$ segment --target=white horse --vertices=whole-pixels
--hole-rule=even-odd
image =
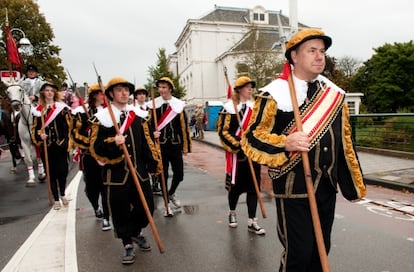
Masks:
[[[21,145],[24,152],[24,160],[26,164],[29,177],[26,183],[26,187],[31,187],[36,185],[35,180],[35,176],[33,167],[32,152],[34,147],[32,143],[30,132],[33,122],[33,116],[31,111],[32,107],[31,101],[21,85],[20,86],[21,80],[17,82],[7,83],[5,84],[8,85],[7,94],[11,102],[13,109],[20,112],[20,117],[18,125],[18,131],[21,142]],[[38,167],[38,179],[42,182],[46,177],[46,175],[42,161],[40,157],[39,152],[36,152],[36,156]]]

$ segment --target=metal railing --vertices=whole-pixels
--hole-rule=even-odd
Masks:
[[[352,136],[354,141],[357,146],[386,149],[409,152],[414,152],[414,113],[383,113],[381,114],[357,114],[349,116],[352,129]]]

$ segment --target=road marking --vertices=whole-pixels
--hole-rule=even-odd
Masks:
[[[16,252],[1,272],[22,271],[70,271],[77,272],[76,241],[76,232],[75,228],[76,222],[76,202],[79,183],[83,173],[79,171],[72,180],[67,187],[65,193],[68,197],[72,199],[69,203],[68,207],[63,207],[58,211],[51,208],[36,228],[23,244]],[[62,231],[65,231],[65,235],[62,235]]]

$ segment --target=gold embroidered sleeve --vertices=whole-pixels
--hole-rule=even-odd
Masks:
[[[106,164],[116,164],[124,160],[124,156],[122,150],[115,144],[115,140],[114,136],[115,132],[114,128],[106,128],[102,126],[97,123],[93,123],[91,127],[90,148],[90,152],[93,157],[100,162]]]
[[[345,102],[342,115],[343,133],[342,137],[343,139],[343,145],[345,157],[346,162],[349,170],[350,170],[352,179],[359,199],[366,195],[366,187],[364,182],[362,173],[358,159],[352,141],[352,135],[351,128],[349,120],[349,111],[346,103]]]
[[[285,164],[288,160],[285,148],[286,135],[280,135],[273,132],[277,121],[277,103],[268,93],[262,94],[256,97],[252,115],[247,130],[243,133],[241,142],[244,153],[255,162],[275,168]]]

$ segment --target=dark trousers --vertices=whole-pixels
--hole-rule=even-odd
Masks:
[[[230,210],[235,210],[240,196],[242,193],[246,192],[246,203],[248,211],[248,218],[256,218],[257,203],[258,199],[253,180],[253,176],[247,159],[242,161],[238,161],[236,177],[236,181],[235,185],[232,185],[228,193],[228,202]],[[253,165],[257,182],[260,190],[261,181],[260,176],[260,164],[254,163]]]
[[[83,178],[85,183],[85,193],[92,206],[94,210],[97,210],[99,206],[99,197],[101,196],[102,207],[105,219],[109,219],[109,213],[105,191],[105,187],[103,184],[102,168],[92,156],[88,153],[82,153]]]
[[[54,200],[55,201],[59,201],[59,196],[65,196],[66,181],[68,173],[68,158],[66,150],[53,144],[47,148],[48,155],[49,177],[51,190]],[[41,158],[44,163],[45,159],[44,149],[42,145],[40,148]]]
[[[107,191],[112,219],[117,237],[121,239],[124,245],[133,243],[131,237],[136,236],[141,232],[141,229],[146,227],[149,222],[144,209],[135,184],[131,176],[124,185],[111,185],[107,186]],[[151,214],[153,214],[154,209],[154,205],[150,181],[140,182],[141,187],[147,202]]]
[[[280,198],[276,198],[278,237],[284,247],[279,272],[317,272],[322,271],[320,260],[314,233],[308,198],[290,198],[284,199]],[[334,218],[336,199],[336,192],[328,180],[322,180],[315,195],[321,224],[322,232],[327,253],[329,252],[331,244],[331,234]]]
[[[171,164],[173,175],[170,188],[168,190],[168,195],[173,195],[175,192],[179,184],[184,178],[184,166],[183,159],[182,150],[180,145],[175,145],[168,143],[162,145],[161,149],[163,165],[164,175],[167,188],[168,188],[167,182],[169,175],[169,164]]]

